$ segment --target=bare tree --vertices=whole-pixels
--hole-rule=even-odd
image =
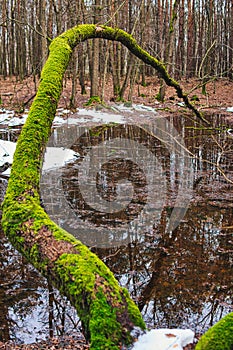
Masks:
[[[102,24],[106,22],[133,33],[141,45],[170,66],[175,77],[198,77],[208,79],[212,77],[227,77],[232,78],[232,51],[233,47],[232,30],[232,0],[215,1],[188,0],[172,1],[168,0],[148,1],[143,0],[131,1],[119,1],[99,0],[86,2],[82,0],[77,0],[76,5],[78,12],[76,23],[97,23]],[[38,0],[34,1],[24,0],[2,0],[0,7],[0,47],[1,57],[0,72],[3,76],[12,75],[20,76],[20,79],[32,73],[39,75],[47,54],[47,44],[46,35],[50,38],[60,34],[71,26],[73,11],[73,1],[63,0]],[[130,83],[134,82],[139,69],[138,62],[118,43],[111,43],[109,50],[109,58],[106,62],[106,74],[111,74],[113,82],[113,95],[124,97],[126,89]],[[105,43],[96,41],[88,44],[89,67],[87,63],[87,43],[79,47],[78,63],[76,65],[76,71],[83,92],[85,92],[85,78],[91,80],[91,94],[96,96],[100,93],[97,88],[99,80],[103,72],[104,53],[102,49],[106,47]],[[140,70],[144,84],[146,75],[153,76],[156,72],[142,64]]]
[[[95,97],[99,96],[99,61],[100,53],[99,40],[94,40],[92,43],[92,48],[90,55],[91,53],[91,90],[90,95],[91,97]],[[101,16],[100,18],[101,12],[101,0],[95,0],[94,5],[94,11],[93,9],[94,14],[93,19],[94,17],[94,22],[95,24],[101,21]]]

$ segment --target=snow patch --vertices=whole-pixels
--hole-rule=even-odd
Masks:
[[[47,171],[65,166],[68,163],[76,160],[80,155],[72,150],[61,147],[47,147],[45,152],[43,166],[41,171]],[[16,143],[9,141],[0,140],[0,168],[7,164],[11,165],[13,161],[13,157],[16,147]],[[3,175],[10,175],[10,168],[9,168],[2,172]]]
[[[45,152],[43,165],[42,170],[43,172],[46,171],[52,170],[56,168],[59,168],[64,166],[68,163],[76,160],[80,155],[72,150],[70,149],[55,147],[47,147]]]
[[[169,349],[182,350],[187,345],[193,343],[194,339],[194,332],[189,329],[168,329],[162,328],[164,329],[154,329],[149,331],[142,335],[140,335],[138,340],[133,347],[132,350],[171,350]]]
[[[9,165],[9,166],[11,165],[13,161],[13,157],[16,147],[16,143],[10,142],[11,141],[0,140],[0,167],[3,171],[4,165],[10,164]],[[5,175],[9,175],[10,171],[7,169],[3,172],[4,174]],[[6,166],[5,168],[7,168]]]
[[[15,126],[24,125],[26,121],[28,115],[26,114],[24,114],[20,117],[15,117],[11,118],[9,122],[6,124],[9,126]]]
[[[77,125],[80,123],[90,122],[112,123],[112,122],[119,123],[124,123],[125,119],[123,115],[118,113],[128,112],[132,114],[135,111],[147,112],[151,112],[156,113],[156,110],[152,107],[141,104],[132,104],[132,106],[126,106],[123,104],[117,104],[111,108],[114,113],[106,112],[101,111],[103,110],[87,109],[83,109],[85,108],[78,109],[76,113],[74,113],[67,109],[63,109],[59,108],[53,122],[53,125],[60,125],[64,124],[73,125]],[[20,117],[16,116],[14,111],[0,109],[0,124],[5,124],[12,127],[17,126],[23,125],[26,121],[28,114],[28,110]]]
[[[124,118],[122,115],[114,114],[109,113],[101,111],[97,111],[93,109],[87,110],[89,109],[79,109],[78,114],[78,115],[85,116],[89,116],[93,118],[92,121],[93,122],[98,122],[109,123],[113,122],[118,123],[122,123],[124,122]],[[79,120],[78,118],[77,121]]]
[[[9,126],[16,126],[23,125],[25,122],[27,118],[28,114],[26,113],[19,117],[15,116],[15,112],[13,111],[2,109],[0,111],[0,124],[6,124]]]

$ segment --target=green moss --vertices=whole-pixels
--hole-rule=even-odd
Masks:
[[[193,95],[191,98],[191,101],[197,102],[195,101],[200,101],[199,97],[197,95]]]
[[[155,99],[160,102],[164,102],[164,96],[163,98],[160,92],[159,92],[155,95]]]
[[[89,99],[85,104],[85,106],[92,106],[96,104],[101,104],[102,102],[99,96],[93,96],[89,98]]]
[[[200,339],[198,343],[195,348],[195,350],[232,350],[233,348],[233,312],[227,315],[218,322],[205,333]]]
[[[91,349],[119,349],[119,345],[122,340],[121,324],[117,321],[116,308],[111,307],[106,298],[104,291],[99,288],[99,292],[96,294],[97,298],[94,301],[90,310],[90,321],[91,343]]]
[[[125,299],[127,303],[128,309],[130,316],[131,321],[136,325],[142,329],[146,329],[145,324],[142,318],[140,313],[138,312],[138,308],[135,303],[134,303],[130,297],[129,293],[127,289],[123,288],[123,291]]]
[[[117,312],[122,312],[122,304],[125,299],[128,309],[131,322],[136,325],[145,327],[140,313],[138,309],[130,299],[128,292],[125,290],[122,291],[110,270],[106,267],[104,263],[97,258],[95,254],[91,253],[84,245],[79,254],[63,254],[56,262],[56,275],[63,281],[62,290],[64,294],[72,295],[75,299],[75,305],[82,320],[86,327],[90,332],[91,349],[119,349],[119,344],[123,341],[128,344],[132,341],[130,334],[126,332],[123,339],[121,324],[119,322]],[[88,312],[82,305],[86,303],[89,307]],[[109,297],[113,299],[110,303]],[[112,307],[115,303],[116,307]]]
[[[119,94],[116,99],[116,102],[125,102],[124,98],[122,98]]]

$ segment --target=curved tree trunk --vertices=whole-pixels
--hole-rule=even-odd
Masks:
[[[133,342],[130,333],[134,326],[144,329],[145,325],[138,308],[130,298],[126,289],[121,288],[111,272],[102,261],[78,240],[52,222],[41,206],[39,193],[40,171],[43,159],[43,155],[50,133],[58,102],[62,89],[62,81],[73,50],[81,41],[92,38],[102,38],[119,41],[127,47],[135,55],[159,71],[167,84],[175,88],[179,97],[200,117],[198,111],[193,107],[177,82],[169,76],[164,65],[138,46],[133,37],[122,30],[102,26],[88,25],[80,25],[67,31],[55,39],[50,46],[50,54],[41,74],[41,79],[37,94],[30,110],[28,118],[23,128],[17,144],[7,191],[3,204],[2,225],[6,234],[15,247],[70,300],[75,307],[82,322],[86,338],[90,341],[92,349],[118,349],[123,344],[129,344]]]

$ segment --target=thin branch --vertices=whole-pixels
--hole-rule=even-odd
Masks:
[[[213,47],[216,43],[216,38],[210,47],[209,47],[204,56],[200,64],[200,66],[198,71],[198,75],[201,79],[201,72],[204,62],[206,59],[209,53],[212,49]]]
[[[109,19],[109,20],[104,23],[104,25],[108,25],[113,19],[125,4],[126,2],[126,0],[124,0],[119,6],[113,14]],[[99,22],[98,24],[100,24]]]
[[[42,37],[46,38],[49,42],[52,42],[52,39],[46,35],[37,30],[37,29],[30,24],[26,22],[21,21],[16,19],[14,19],[10,17],[6,20],[9,21],[11,21],[19,24],[25,26],[27,26],[36,33]]]

